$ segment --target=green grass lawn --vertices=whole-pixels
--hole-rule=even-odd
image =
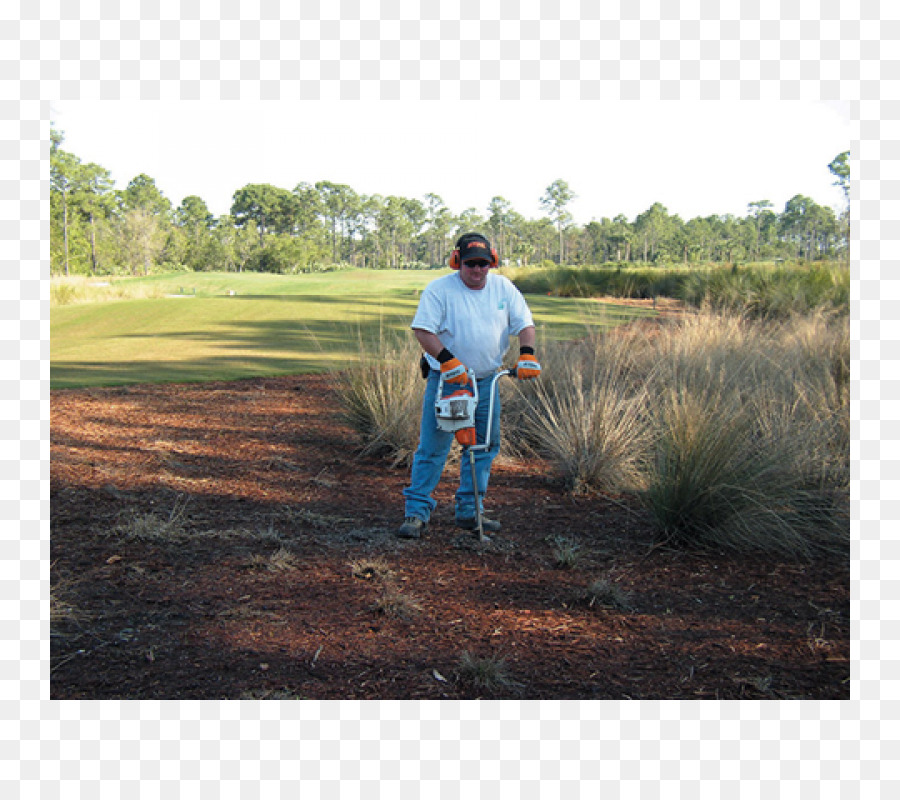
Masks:
[[[181,273],[137,279],[97,280],[56,281],[52,289],[51,324],[51,389],[136,383],[205,381],[326,371],[340,368],[357,359],[359,337],[372,341],[406,331],[417,306],[420,290],[445,271],[395,271],[356,270],[291,276],[244,273]],[[557,339],[580,338],[587,325],[614,325],[649,312],[586,300],[530,295],[528,300],[542,335]]]

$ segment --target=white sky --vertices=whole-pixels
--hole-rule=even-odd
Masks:
[[[398,195],[423,200],[427,193],[439,195],[453,214],[473,207],[484,216],[490,199],[501,195],[526,219],[543,216],[538,201],[553,180],[564,179],[577,197],[568,207],[578,224],[623,213],[630,221],[657,201],[684,219],[715,214],[747,215],[747,203],[768,199],[779,213],[794,194],[805,194],[821,205],[842,208],[843,197],[826,165],[851,146],[853,121],[840,103],[762,102],[503,102],[499,103],[441,102],[112,102],[52,103],[52,121],[65,134],[64,148],[87,162],[94,162],[109,170],[121,190],[138,174],[147,173],[176,207],[188,195],[200,195],[215,216],[228,213],[234,192],[248,183],[269,183],[286,189],[323,180],[347,184],[360,194]]]

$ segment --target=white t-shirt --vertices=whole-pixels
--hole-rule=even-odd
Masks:
[[[508,348],[510,335],[518,335],[521,330],[534,324],[531,313],[521,293],[509,279],[491,272],[483,289],[478,290],[468,289],[457,271],[431,282],[423,291],[411,328],[425,330],[437,335],[443,345],[479,378],[487,377],[497,371]],[[433,369],[440,369],[440,365],[434,357],[426,355]]]

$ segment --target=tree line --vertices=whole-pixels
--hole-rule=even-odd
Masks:
[[[493,198],[483,213],[471,207],[455,215],[435,193],[419,198],[359,194],[348,185],[329,182],[299,183],[291,190],[267,184],[249,184],[234,191],[230,213],[216,218],[201,197],[190,194],[175,207],[147,174],[136,175],[124,189],[116,189],[110,171],[63,149],[64,134],[51,127],[51,270],[55,275],[140,275],[173,270],[297,273],[345,267],[386,268],[424,268],[444,266],[457,236],[473,229],[489,235],[505,263],[515,265],[567,264],[576,266],[610,263],[676,264],[729,263],[777,259],[828,260],[846,256],[849,249],[849,202],[840,214],[798,193],[778,212],[768,200],[749,201],[747,216],[713,215],[684,221],[657,202],[631,221],[622,215],[575,225],[567,208],[576,196],[565,180],[554,181],[539,199],[545,216],[528,220],[500,195]],[[827,166],[849,199],[849,152],[843,152]]]

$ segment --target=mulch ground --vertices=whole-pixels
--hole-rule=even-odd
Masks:
[[[453,474],[449,467],[436,496],[440,505],[424,540],[396,539],[408,471],[356,453],[356,437],[342,421],[334,392],[325,375],[215,383],[56,391],[51,395],[51,696],[55,698],[563,699],[848,698],[850,690],[849,562],[838,560],[802,562],[686,552],[658,547],[648,518],[625,497],[571,497],[543,463],[497,460],[486,505],[504,529],[485,547],[452,525]],[[558,536],[578,542],[573,564],[558,563]],[[600,578],[619,595],[587,591]]]

